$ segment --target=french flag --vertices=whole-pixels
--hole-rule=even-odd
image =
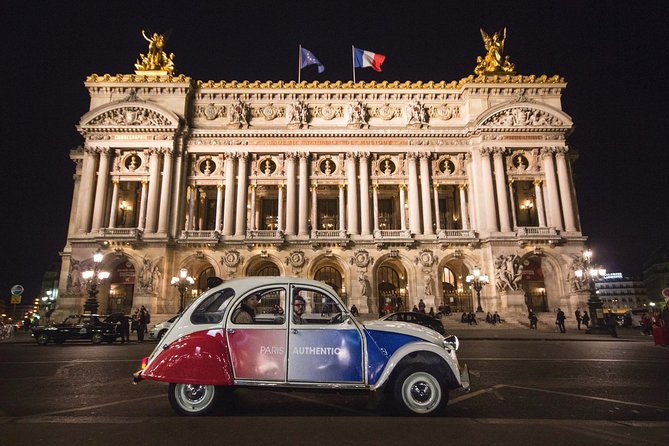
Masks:
[[[386,56],[380,54],[365,50],[353,47],[354,55],[354,68],[362,68],[369,67],[373,68],[376,72],[381,72],[381,66],[385,60]]]

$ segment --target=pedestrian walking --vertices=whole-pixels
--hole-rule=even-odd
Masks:
[[[121,336],[121,343],[130,342],[130,322],[131,318],[126,315],[122,315],[119,319],[119,325]]]
[[[617,330],[617,323],[615,315],[614,315],[610,309],[605,318],[605,324],[611,336],[616,338],[618,337]]]
[[[530,308],[528,314],[528,318],[530,322],[530,329],[537,329],[537,325],[538,319],[532,308]]]
[[[664,335],[664,324],[660,312],[656,311],[653,315],[653,325],[652,332],[655,345],[666,346],[668,339]]]
[[[138,315],[137,338],[140,343],[144,341],[144,335],[147,329],[147,326],[150,320],[149,311],[142,305],[140,308]]]
[[[566,333],[565,322],[566,317],[564,312],[559,308],[557,310],[556,321],[556,325],[558,326],[560,333]]]
[[[575,317],[577,324],[577,329],[580,330],[581,328],[581,324],[582,318],[580,310],[577,308],[575,311]]]
[[[582,317],[582,324],[585,326],[586,330],[589,328],[590,317],[587,311],[584,310]]]

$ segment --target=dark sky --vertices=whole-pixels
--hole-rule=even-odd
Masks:
[[[580,154],[574,170],[581,222],[598,263],[627,275],[641,274],[643,264],[657,247],[667,244],[669,205],[666,168],[669,164],[667,140],[667,80],[669,76],[669,2],[664,0],[631,2],[611,1],[399,1],[396,7],[385,1],[214,1],[154,2],[88,1],[84,2],[8,0],[0,8],[0,76],[1,160],[0,191],[2,259],[0,263],[0,297],[9,297],[11,285],[23,284],[28,298],[37,296],[42,276],[64,247],[71,201],[73,164],[68,157],[69,150],[83,142],[74,127],[88,108],[88,97],[83,82],[88,74],[131,73],[138,54],[147,50],[140,32],[144,27],[157,32],[172,30],[166,49],[175,53],[177,72],[201,80],[296,80],[298,44],[310,49],[327,68],[319,75],[314,65],[303,71],[303,80],[351,80],[351,45],[387,55],[382,74],[369,69],[358,70],[357,80],[455,81],[472,74],[477,56],[485,54],[478,28],[491,33],[507,26],[506,52],[521,75],[561,74],[569,84],[563,95],[563,110],[572,117],[576,128],[567,143]]]

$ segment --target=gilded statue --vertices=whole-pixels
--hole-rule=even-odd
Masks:
[[[511,74],[515,74],[515,65],[510,62],[508,56],[503,55],[506,36],[506,27],[490,37],[483,29],[480,29],[485,48],[487,51],[485,57],[477,56],[477,65],[473,72],[478,75]]]
[[[153,33],[150,38],[143,29],[141,34],[148,43],[148,51],[146,55],[140,53],[140,56],[135,65],[136,70],[141,71],[163,71],[170,75],[173,74],[174,68],[174,54],[170,52],[169,57],[164,51],[164,47],[169,36],[169,33],[163,34]]]

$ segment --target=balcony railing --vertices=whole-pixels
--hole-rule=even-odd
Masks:
[[[345,230],[340,230],[337,229],[333,230],[311,230],[311,238],[318,239],[340,239],[347,238],[347,234]]]
[[[249,240],[259,241],[276,242],[283,242],[284,238],[283,231],[279,230],[247,230],[246,234],[246,238]]]
[[[114,239],[137,239],[141,236],[142,231],[137,228],[100,228],[100,235],[107,238]]]
[[[521,237],[524,236],[557,236],[558,234],[556,228],[552,227],[517,227],[517,236]]]
[[[184,241],[195,241],[216,242],[220,239],[220,235],[216,230],[182,230],[178,241],[186,242]]]
[[[384,239],[411,239],[411,234],[409,230],[395,229],[391,229],[389,230],[378,230],[374,231],[374,237]]]

